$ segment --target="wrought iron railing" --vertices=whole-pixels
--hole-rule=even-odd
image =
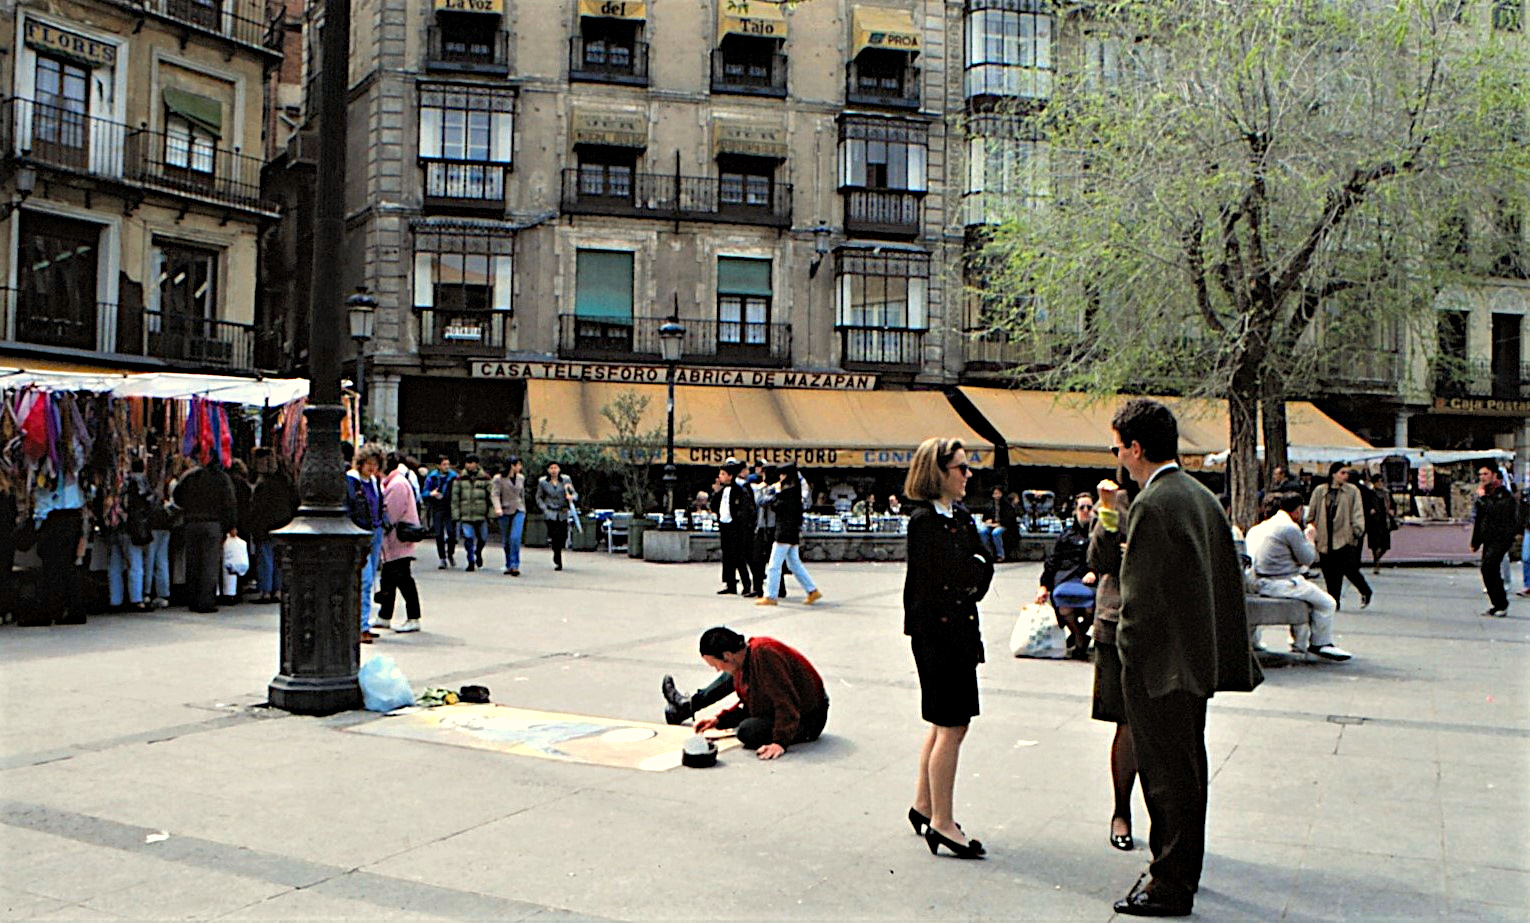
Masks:
[[[282,48],[282,9],[269,7],[261,0],[115,0],[119,5],[142,10],[157,16],[247,45],[279,53]]]
[[[868,366],[916,369],[922,364],[922,347],[926,331],[922,329],[842,326],[837,326],[841,339],[841,363],[845,368]]]
[[[919,68],[911,65],[896,73],[866,70],[857,60],[847,64],[847,82],[846,99],[848,104],[905,109],[918,109],[921,102]]]
[[[1488,359],[1471,359],[1448,358],[1436,360],[1433,377],[1434,395],[1444,397],[1480,397],[1504,400],[1530,399],[1530,363],[1495,363]]]
[[[852,235],[863,235],[905,237],[917,237],[921,228],[923,193],[900,190],[876,190],[849,188],[842,190],[845,199],[845,231]]]
[[[587,39],[582,36],[573,36],[570,40],[569,80],[574,81],[618,83],[633,85],[647,85],[649,81],[648,42],[613,42],[602,39]]]
[[[0,307],[4,308],[0,321],[0,334],[15,342],[49,347],[97,350],[98,317],[116,309],[111,303],[71,298],[67,299],[49,298],[38,292],[6,288],[0,290]]]
[[[189,135],[173,136],[92,116],[74,109],[13,96],[0,105],[0,131],[4,132],[4,150],[33,164],[154,189],[174,195],[205,199],[254,211],[275,213],[275,206],[262,200],[260,182],[262,159],[200,142]]]
[[[501,354],[506,346],[506,323],[509,316],[509,311],[457,310],[415,307],[419,325],[418,347],[422,354]]]
[[[510,165],[504,163],[483,161],[449,160],[434,158],[420,158],[425,170],[425,207],[494,212],[503,212],[505,197],[505,179]]]
[[[256,329],[253,325],[223,320],[147,311],[144,315],[144,355],[177,363],[232,370],[252,370],[256,368],[255,357]]]
[[[787,96],[787,82],[788,66],[787,55],[778,52],[767,55],[749,55],[722,49],[713,49],[712,57],[711,93],[783,97]]]
[[[614,183],[609,174],[593,173],[582,175],[578,168],[570,168],[563,171],[562,206],[564,213],[658,218],[665,220],[696,220],[784,227],[791,225],[792,184],[771,182],[767,195],[760,196],[725,186],[721,178],[681,176],[670,174],[624,174]]]
[[[508,34],[503,31],[494,32],[487,41],[467,40],[457,30],[444,30],[438,25],[430,25],[427,31],[426,69],[430,70],[501,74],[507,74],[509,70],[509,51]]]
[[[720,321],[714,318],[679,318],[685,329],[682,354],[683,363],[769,367],[787,367],[791,360],[791,326],[785,323],[755,323],[739,321]],[[615,359],[650,362],[659,360],[660,352],[658,330],[666,318],[610,319],[560,315],[558,354],[564,358]]]

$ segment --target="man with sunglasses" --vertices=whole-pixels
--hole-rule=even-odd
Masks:
[[[1178,423],[1166,405],[1143,397],[1124,402],[1112,419],[1113,452],[1141,490],[1127,512],[1120,577],[1121,607],[1116,637],[1120,657],[1123,698],[1151,822],[1149,882],[1113,905],[1117,913],[1140,916],[1189,916],[1202,872],[1209,777],[1204,738],[1207,701],[1216,691],[1251,691],[1263,678],[1252,655],[1244,605],[1243,577],[1229,524],[1215,495],[1178,467]]]

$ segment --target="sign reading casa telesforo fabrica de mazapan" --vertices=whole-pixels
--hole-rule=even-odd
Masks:
[[[529,379],[634,384],[666,384],[668,367],[658,366],[594,363],[569,363],[482,359],[469,362],[473,378],[525,380]],[[876,388],[877,376],[873,374],[799,371],[792,370],[677,367],[676,384],[687,385],[870,391]]]

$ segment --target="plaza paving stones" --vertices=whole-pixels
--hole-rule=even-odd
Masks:
[[[695,654],[698,633],[715,624],[777,637],[802,649],[824,673],[833,705],[826,737],[771,763],[728,751],[716,769],[657,773],[557,762],[343,731],[376,716],[297,717],[260,707],[278,658],[276,607],[93,617],[87,626],[0,630],[0,919],[277,920],[1104,919],[1147,864],[1148,819],[1137,795],[1134,853],[1108,847],[1110,726],[1088,720],[1092,670],[1081,663],[1014,660],[1004,648],[1017,608],[1034,594],[1038,565],[1004,565],[983,608],[989,662],[982,668],[983,708],[963,749],[956,817],[991,850],[981,864],[932,857],[904,821],[920,734],[917,683],[901,627],[902,565],[815,564],[824,604],[761,610],[736,597],[716,597],[717,565],[653,565],[600,553],[571,554],[561,574],[534,549],[517,580],[484,572],[422,570],[423,633],[384,636],[361,655],[391,654],[415,687],[486,684],[501,705],[645,723],[661,721],[660,676],[672,672],[684,690],[702,686],[714,676]],[[1255,694],[1217,696],[1207,719],[1211,791],[1206,870],[1195,913],[1205,920],[1527,919],[1530,877],[1530,603],[1515,599],[1510,619],[1482,619],[1480,584],[1471,568],[1385,570],[1372,608],[1339,613],[1336,638],[1357,660],[1275,668]],[[1264,630],[1268,647],[1284,646],[1280,631]]]

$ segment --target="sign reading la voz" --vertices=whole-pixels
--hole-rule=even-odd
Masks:
[[[483,359],[470,361],[471,375],[476,378],[531,379],[619,383],[624,384],[666,384],[667,367],[658,366],[594,363],[569,363]],[[771,369],[698,368],[677,367],[675,382],[682,385],[729,386],[831,390],[875,390],[877,375],[834,372],[817,372]]]

